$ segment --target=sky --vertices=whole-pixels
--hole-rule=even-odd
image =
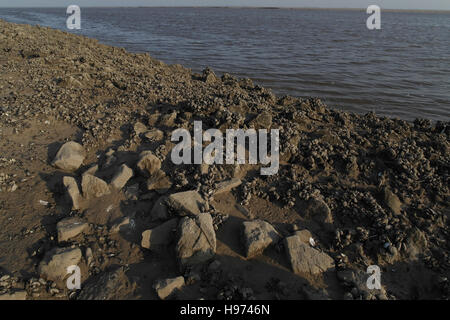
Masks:
[[[450,10],[450,0],[264,0],[260,1],[252,0],[153,0],[52,0],[0,0],[0,7],[66,7],[71,4],[75,4],[81,7],[98,6],[239,6],[262,7],[310,7],[333,8],[366,8],[370,5],[377,5],[384,9],[416,9],[439,10]]]

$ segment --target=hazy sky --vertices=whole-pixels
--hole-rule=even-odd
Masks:
[[[277,0],[264,0],[260,1],[252,0],[154,0],[72,0],[68,1],[64,0],[0,0],[0,7],[16,7],[20,6],[31,7],[49,6],[60,7],[65,7],[71,4],[76,4],[81,7],[96,6],[261,6],[294,7],[300,7],[365,8],[372,4],[378,5],[383,9],[419,9],[442,10],[450,10],[450,0]]]

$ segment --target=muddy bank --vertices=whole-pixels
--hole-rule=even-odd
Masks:
[[[18,25],[0,21],[0,151],[0,279],[0,297],[38,299],[156,299],[161,298],[198,299],[444,299],[449,297],[449,208],[450,122],[406,121],[379,117],[374,114],[358,115],[328,109],[318,98],[278,97],[247,79],[239,79],[227,74],[218,78],[210,68],[198,75],[179,65],[167,65],[144,54],[131,54],[122,49],[103,45],[94,40],[46,28]],[[261,177],[258,165],[174,165],[169,155],[175,144],[170,141],[172,131],[179,128],[193,129],[193,121],[202,121],[203,129],[260,128],[280,130],[280,168],[277,175]],[[82,290],[67,290],[65,266],[74,264],[80,266]],[[369,290],[366,285],[368,265],[380,266],[382,289]]]

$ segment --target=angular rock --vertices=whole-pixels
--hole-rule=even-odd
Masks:
[[[46,253],[44,259],[40,263],[38,270],[39,274],[45,278],[49,280],[58,281],[62,281],[67,275],[67,267],[73,265],[77,265],[80,263],[82,256],[81,250],[78,248],[56,248]]]
[[[74,171],[78,169],[84,161],[85,157],[85,153],[83,147],[79,144],[73,141],[71,141],[62,145],[52,163],[52,165],[60,169],[67,171]]]
[[[111,184],[115,189],[120,190],[125,186],[128,181],[133,175],[133,170],[124,164],[122,164],[119,168],[117,172],[114,176],[111,181]]]
[[[79,300],[112,300],[125,299],[129,296],[131,297],[135,288],[134,284],[130,283],[123,267],[120,267],[112,271],[104,272],[97,275],[84,284],[78,297],[76,298]]]
[[[330,208],[329,207],[322,199],[316,198],[311,198],[308,202],[306,209],[307,217],[312,219],[317,222],[321,224],[327,225],[331,225],[333,223],[333,219]]]
[[[60,221],[57,224],[58,242],[61,242],[66,241],[77,236],[78,235],[82,233],[88,228],[88,224],[80,219],[75,217],[71,218],[67,218]]]
[[[166,175],[164,171],[160,170],[159,170],[148,180],[147,185],[147,187],[149,191],[154,190],[158,192],[159,194],[163,194],[167,192],[170,188],[172,184],[170,180]]]
[[[155,282],[154,286],[153,286],[158,296],[161,300],[163,300],[167,298],[173,294],[176,290],[180,290],[185,284],[185,282],[184,277],[180,276],[179,277],[167,279],[159,280]]]
[[[13,300],[26,300],[27,296],[27,292],[24,290],[15,290],[15,291],[8,293],[0,294],[0,301]]]
[[[260,254],[269,246],[273,243],[280,241],[280,236],[273,226],[267,222],[262,220],[255,220],[253,221],[247,221],[243,223],[242,239],[244,244],[246,257],[250,258],[256,256]]]
[[[106,182],[99,178],[89,174],[86,174],[82,176],[82,184],[81,182],[83,194],[86,199],[98,198],[99,197],[106,195],[110,193],[110,190],[108,185]]]
[[[178,223],[178,219],[174,218],[166,222],[159,226],[152,229],[147,230],[142,233],[141,247],[156,251],[163,249],[173,240],[174,232],[176,230]]]
[[[161,141],[164,137],[164,132],[156,128],[149,131],[144,134],[144,137],[150,141],[153,142]]]
[[[272,116],[270,112],[266,111],[265,111],[260,114],[252,121],[251,120],[250,125],[254,127],[256,129],[268,129],[271,127],[272,123]]]
[[[146,177],[150,177],[157,172],[161,167],[161,162],[159,158],[154,155],[151,151],[145,151],[140,154],[140,159],[137,164],[137,167],[142,174]]]
[[[98,164],[94,164],[96,165],[93,165],[87,169],[87,170],[83,172],[83,176],[85,174],[95,175],[98,171],[99,167]]]
[[[293,272],[297,274],[309,274],[316,275],[324,272],[334,268],[334,260],[330,256],[323,252],[321,252],[302,242],[302,239],[298,236],[291,236],[285,239],[285,246],[286,252],[291,264]]]
[[[152,221],[159,220],[166,220],[169,216],[168,210],[166,205],[167,197],[165,196],[161,196],[155,203],[152,209],[150,214],[151,218]]]
[[[81,208],[82,204],[82,199],[81,195],[79,191],[78,185],[76,181],[73,177],[71,177],[67,176],[63,178],[63,184],[66,189],[68,198],[69,200],[72,204],[72,208],[73,210],[77,210]]]
[[[216,236],[211,215],[207,213],[200,213],[193,218],[185,217],[181,220],[178,228],[179,236],[178,242],[176,248],[177,256],[181,267],[203,263],[214,257],[216,249]]]
[[[140,122],[136,122],[133,127],[134,133],[138,136],[143,133],[147,131],[147,127],[142,123]]]
[[[167,198],[167,204],[173,209],[181,216],[190,215],[198,215],[203,209],[206,204],[206,202],[198,192],[194,190],[183,192],[172,194]]]
[[[294,235],[299,237],[300,241],[305,244],[310,245],[310,239],[314,237],[312,235],[308,230],[304,229],[305,230],[297,231],[294,234]]]
[[[214,194],[216,195],[219,194],[226,192],[227,192],[240,185],[241,185],[242,181],[241,180],[237,178],[235,178],[225,181],[222,182],[218,184],[216,190]]]

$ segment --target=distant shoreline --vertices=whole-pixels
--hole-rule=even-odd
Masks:
[[[310,7],[271,7],[231,6],[99,6],[82,6],[85,8],[101,8],[105,9],[112,8],[186,8],[205,9],[209,9],[213,8],[218,9],[250,9],[273,10],[307,10],[330,11],[365,11],[367,8],[332,8]],[[416,13],[437,13],[450,14],[450,10],[422,9],[382,9],[383,12]],[[50,9],[67,8],[64,6],[57,7],[51,6],[41,6],[39,7],[0,7],[0,11],[2,9]]]

